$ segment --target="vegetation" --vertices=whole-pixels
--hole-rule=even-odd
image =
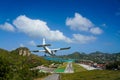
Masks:
[[[3,49],[0,49],[0,80],[18,80],[16,79],[21,80],[32,80],[37,77],[43,77],[49,75],[46,73],[39,73],[39,70],[31,70],[31,68],[42,65],[48,65],[52,63],[49,61],[44,60],[43,58],[36,55],[31,54],[30,56],[21,56],[19,55],[17,50],[19,49],[10,52]]]
[[[75,63],[73,63],[74,72],[77,73],[75,72],[79,72],[88,71],[86,69]]]
[[[61,72],[65,72],[64,71],[67,65],[66,61],[65,63],[61,64],[57,69],[56,68],[54,72],[59,72],[57,73]]]
[[[61,80],[120,80],[120,76],[118,75],[120,75],[120,71],[116,70],[94,70],[88,71],[82,67],[75,63],[73,63],[74,73],[70,73],[68,74],[64,73],[60,75]],[[114,65],[119,64],[119,62],[115,62],[115,63],[111,65],[114,66],[112,65],[116,66]]]
[[[120,70],[120,61],[115,61],[113,62],[112,62],[106,65],[106,69],[111,70]]]
[[[49,66],[54,61],[48,61],[39,56],[32,54],[29,56],[25,56],[19,55],[17,50],[20,50],[18,49],[14,50],[10,52],[6,50],[2,49],[0,49],[0,80],[32,80],[39,77],[43,77],[49,75],[48,73],[39,73],[39,70],[30,70],[33,68],[37,66],[43,65],[45,66]],[[70,58],[74,59],[79,62],[79,60],[91,60],[102,63],[110,61],[110,63],[106,65],[106,69],[110,69],[108,70],[103,70],[99,71],[99,70],[90,71],[86,71],[85,69],[74,63],[73,62],[73,66],[75,73],[65,74],[61,74],[61,80],[120,80],[120,73],[119,71],[115,71],[117,69],[117,70],[120,69],[120,53],[110,54],[98,52],[93,53],[89,54],[81,53],[78,52],[71,54],[67,56],[62,56],[60,57],[66,58]],[[67,65],[67,63],[64,63],[58,67],[56,71],[58,70],[62,70],[64,71]],[[56,63],[55,61],[54,63]],[[115,70],[113,71],[111,70]]]
[[[115,71],[101,70],[94,70],[92,71],[87,71],[74,73],[68,74],[61,74],[61,80],[120,80],[120,75],[119,77],[120,73],[119,71]]]
[[[72,53],[72,54],[60,56],[58,56],[64,59],[75,59],[75,62],[80,62],[82,60],[89,60],[99,63],[103,63],[116,61],[120,61],[120,52],[118,53],[112,53],[114,54],[99,52],[101,51],[98,51],[90,53],[89,54],[77,52]]]
[[[57,68],[61,68],[65,69],[67,65],[67,62],[66,62],[62,64]]]

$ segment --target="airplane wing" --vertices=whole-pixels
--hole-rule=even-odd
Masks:
[[[72,48],[70,47],[66,47],[68,48],[63,48],[51,49],[51,51],[55,51],[55,52],[59,50],[66,50]]]
[[[60,48],[60,50],[64,50],[69,49],[72,47],[69,47],[65,48]]]
[[[33,52],[45,52],[45,50],[33,50],[35,51],[30,51]]]
[[[51,46],[51,44],[45,44],[43,45],[37,45],[37,47],[42,47],[47,46]]]

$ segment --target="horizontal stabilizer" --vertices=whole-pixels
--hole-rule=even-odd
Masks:
[[[60,50],[64,50],[69,49],[72,47],[69,47],[65,48],[60,48]]]
[[[36,51],[30,51],[33,52],[39,52],[39,50],[34,50]]]
[[[42,47],[47,46],[51,46],[51,44],[45,44],[43,45],[37,45],[37,47]]]

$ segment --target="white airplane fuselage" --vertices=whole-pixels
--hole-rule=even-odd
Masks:
[[[45,49],[46,53],[50,54],[54,54],[53,50],[52,52],[51,49],[50,50],[47,46],[42,47]]]

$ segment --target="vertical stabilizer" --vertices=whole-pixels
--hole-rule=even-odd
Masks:
[[[51,46],[51,44],[46,44],[45,39],[46,38],[43,38],[43,42],[42,45],[37,45],[37,47],[40,47]]]
[[[45,45],[45,38],[43,38],[43,45]]]

